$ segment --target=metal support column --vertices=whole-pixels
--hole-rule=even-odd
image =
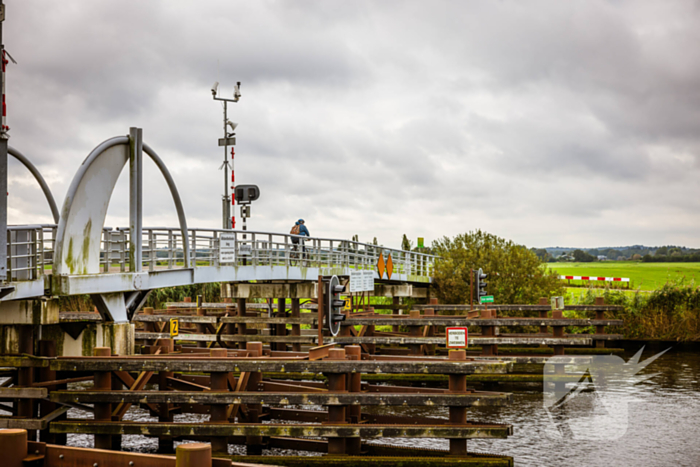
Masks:
[[[2,128],[0,128],[0,282],[7,280],[7,187],[7,176],[8,144],[9,135],[7,133],[4,109],[5,105],[5,67],[3,63],[0,75],[0,88],[2,91],[2,105],[3,109],[2,116]],[[2,0],[0,0],[0,60],[4,60],[4,45],[2,41],[2,25],[5,15],[5,7]]]
[[[143,144],[142,129],[131,127],[129,137],[129,154],[130,182],[129,200],[130,230],[130,271],[135,272],[142,272],[142,205],[143,165]]]

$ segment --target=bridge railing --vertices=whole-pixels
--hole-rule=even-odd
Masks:
[[[53,262],[53,254],[56,231],[56,225],[21,225],[8,227],[7,244],[7,267],[8,281],[20,281],[35,280],[43,276],[44,272],[51,269]]]
[[[188,234],[190,265],[195,267],[210,266],[275,266],[329,268],[376,269],[380,254],[387,263],[390,257],[394,274],[425,277],[430,277],[436,256],[394,249],[355,241],[312,237],[299,237],[299,245],[292,242],[295,236],[288,234],[248,231],[236,231],[217,229],[189,229]],[[56,225],[24,225],[9,227],[8,232],[8,272],[10,280],[35,280],[52,270]],[[142,270],[147,271],[185,268],[183,237],[179,228],[152,227],[143,229],[142,240]],[[130,272],[129,228],[103,228],[100,258],[100,269],[101,273]],[[226,234],[229,247],[221,249],[221,234]]]

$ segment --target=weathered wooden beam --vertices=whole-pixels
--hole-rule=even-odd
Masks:
[[[262,342],[304,343],[309,344],[315,343],[317,338],[314,336],[275,336],[255,334],[247,335],[229,335],[223,334],[219,336],[219,340],[227,342],[247,342],[251,341]],[[213,334],[181,334],[174,338],[176,341],[213,342],[217,341],[217,336]],[[169,333],[158,333],[136,332],[135,339],[140,340],[165,339],[170,339]]]
[[[421,326],[591,326],[595,325],[620,326],[624,324],[623,320],[561,319],[519,318],[477,319],[470,319],[458,316],[438,316],[424,317],[417,319],[399,316],[393,318],[385,316],[355,318],[351,316],[340,324],[344,326],[362,325]]]
[[[513,467],[513,457],[490,454],[469,453],[468,457],[439,457],[445,455],[433,449],[421,449],[401,447],[385,445],[368,447],[364,442],[361,448],[363,455],[343,456],[282,456],[276,455],[254,456],[250,455],[229,457],[234,462],[264,464],[288,467],[360,467],[364,466],[373,467],[414,466],[427,467],[452,467],[456,466],[485,467]],[[279,447],[283,449],[295,449],[293,442],[280,444],[274,443],[271,438],[270,447]],[[307,447],[309,440],[302,440],[299,446]],[[364,454],[369,449],[372,454]]]
[[[38,430],[45,430],[51,421],[64,414],[69,410],[69,407],[61,407],[40,418],[33,419],[27,418],[16,418],[0,417],[0,429],[15,429]]]
[[[163,314],[161,315],[138,315],[132,320],[138,322],[166,322],[170,319],[178,319],[182,323],[192,323],[205,324],[209,323],[214,324],[218,321],[216,316],[193,316],[170,314]]]
[[[566,305],[565,310],[590,311],[619,311],[624,309],[624,306],[618,305]]]
[[[350,405],[413,406],[458,406],[462,407],[501,406],[509,404],[511,400],[511,393],[476,392],[465,394],[451,394],[447,393],[437,394],[406,393],[402,394],[383,393],[343,393],[321,392],[292,393],[252,392],[221,393],[211,392],[133,391],[55,391],[49,396],[53,402],[108,403],[135,403],[212,404],[246,404],[346,406]]]
[[[244,298],[248,299],[255,298],[297,298],[301,299],[308,298],[316,298],[317,294],[314,282],[300,282],[298,283],[234,283],[222,284],[221,289],[221,296],[224,298]]]
[[[48,389],[44,388],[32,387],[13,387],[11,388],[0,388],[0,399],[38,399],[47,397],[48,393]]]
[[[232,357],[226,358],[204,358],[156,356],[133,357],[83,358],[58,358],[51,361],[51,369],[57,371],[112,371],[118,368],[123,371],[160,371],[183,372],[261,372],[326,373],[426,373],[461,374],[484,373],[506,373],[512,367],[512,363],[482,360],[470,361],[453,361],[437,359],[429,362],[363,361],[339,361],[321,360],[317,361],[299,360],[256,360]]]
[[[87,312],[59,312],[59,319],[61,323],[76,322],[83,322],[94,323],[103,321],[103,319],[99,313]]]
[[[418,305],[413,305],[411,309],[416,309],[421,310],[431,308],[437,312],[440,311],[463,311],[478,310],[484,309],[484,305],[474,305],[473,307],[470,305],[446,304],[422,304]],[[505,311],[547,311],[551,310],[551,305],[518,305],[510,304],[506,305],[496,304],[488,304],[488,310]]]
[[[514,345],[557,345],[580,346],[591,345],[592,341],[591,337],[587,335],[587,337],[566,337],[562,338],[544,337],[470,337],[468,339],[469,345],[491,345],[495,344]],[[370,344],[389,345],[394,344],[398,345],[407,344],[445,344],[445,337],[396,337],[366,336],[364,337],[339,337],[329,338],[333,342],[339,344]]]
[[[604,340],[602,341],[622,340],[625,336],[618,334],[567,334],[567,336],[576,338],[583,337],[588,337],[595,341],[599,341]]]
[[[130,422],[97,422],[90,420],[68,420],[53,422],[50,427],[51,433],[73,433],[111,435],[180,436],[220,436],[281,436],[304,437],[360,437],[366,439],[393,438],[402,437],[425,438],[472,439],[498,438],[503,439],[512,434],[512,426],[504,424],[430,425],[381,425],[359,424],[322,425],[298,424],[253,424],[231,423],[152,423]]]
[[[516,356],[500,355],[498,356],[482,356],[474,357],[481,361],[508,362],[515,365],[530,364],[535,364],[544,365],[552,355],[532,356]],[[376,361],[416,361],[420,358],[420,361],[429,361],[435,359],[435,357],[415,357],[407,355],[372,355],[365,357],[369,360]],[[591,363],[591,356],[582,356],[566,355],[557,357],[557,362],[566,364],[587,365]],[[524,351],[528,349],[520,349],[520,351]]]
[[[304,324],[315,325],[318,321],[316,315],[309,313],[304,313],[299,318],[287,317],[238,317],[240,316],[220,318],[220,322],[228,324],[229,323],[263,324]]]
[[[18,356],[0,356],[0,367],[14,367],[19,368],[36,367],[34,368],[47,367],[49,364],[49,359],[40,357]]]
[[[551,311],[551,305],[528,305],[506,304],[489,304],[487,309],[498,311]],[[617,311],[623,309],[623,306],[611,305],[566,305],[564,310],[591,311]],[[473,308],[469,305],[462,305],[435,304],[431,305],[413,305],[412,309],[424,309],[431,308],[436,311],[467,311]],[[473,310],[481,310],[485,308],[484,305],[474,305]]]

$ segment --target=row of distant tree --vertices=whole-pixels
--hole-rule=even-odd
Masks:
[[[542,262],[584,262],[607,261],[631,261],[654,262],[700,262],[700,249],[695,249],[679,246],[671,246],[651,247],[640,245],[610,248],[577,249],[554,247],[556,248],[530,248],[531,252],[535,254]],[[420,248],[403,233],[401,244],[401,249],[407,251],[413,251],[430,254],[435,254],[434,248],[426,246]],[[377,237],[373,237],[372,244],[378,245]],[[352,241],[359,241],[359,237],[354,234]]]
[[[544,262],[565,262],[569,261],[582,262],[607,261],[628,261],[659,262],[700,262],[700,250],[677,246],[648,247],[640,245],[626,247],[582,249],[575,249],[555,248],[551,249],[541,248],[530,248]]]

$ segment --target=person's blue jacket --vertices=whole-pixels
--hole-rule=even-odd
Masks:
[[[299,230],[299,235],[311,236],[310,235],[309,231],[307,228],[304,224],[300,224],[298,221],[294,224],[299,225],[300,229]]]

